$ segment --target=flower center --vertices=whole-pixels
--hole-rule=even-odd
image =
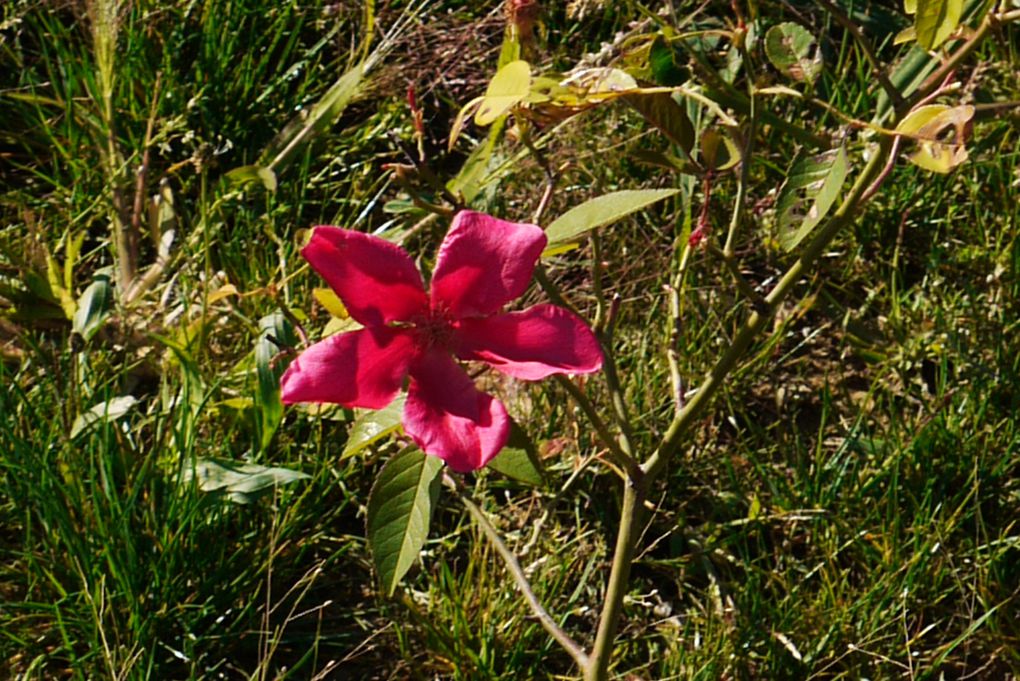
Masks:
[[[448,315],[443,310],[430,310],[429,312],[415,318],[412,323],[416,333],[419,346],[426,350],[436,348],[449,350],[453,339],[453,325]]]

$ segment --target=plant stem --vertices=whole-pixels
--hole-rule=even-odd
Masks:
[[[951,54],[918,88],[907,100],[908,108],[912,108],[938,88],[948,75],[954,71],[964,59],[974,51],[994,25],[998,24],[1003,18],[997,16],[990,10],[979,26],[965,43]]]
[[[456,480],[444,474],[444,483],[455,492],[458,498],[472,516],[502,558],[537,619],[547,631],[571,656],[580,669],[587,669],[589,665],[588,655],[555,621],[538,599],[516,557],[503,541],[498,532],[489,521],[483,511],[469,498],[465,495]]]
[[[566,376],[558,374],[553,376],[561,386],[568,392],[585,414],[599,438],[607,446],[611,458],[614,462],[627,472],[627,477],[631,479],[641,475],[641,471],[635,459],[621,448],[620,444],[599,416],[597,411],[582,389]]]
[[[596,639],[587,665],[583,667],[585,681],[605,681],[608,677],[609,663],[627,589],[640,525],[638,516],[641,511],[646,480],[625,480],[620,513],[620,522],[609,580],[607,586]]]
[[[868,161],[848,195],[839,208],[805,248],[765,299],[766,310],[752,312],[732,340],[730,345],[706,376],[698,390],[674,419],[658,448],[641,466],[653,481],[674,454],[683,436],[714,395],[727,375],[734,369],[748,347],[806,271],[815,263],[839,231],[854,217],[863,204],[860,200],[884,167],[893,147],[892,139],[884,137],[878,152]]]
[[[584,670],[584,681],[603,681],[607,679],[611,654],[628,582],[640,525],[638,517],[646,492],[662,472],[678,450],[683,437],[708,405],[726,377],[735,369],[754,339],[764,328],[781,302],[790,294],[794,286],[822,254],[834,237],[857,213],[863,204],[861,198],[879,175],[892,152],[893,139],[885,138],[876,154],[868,161],[845,200],[812,240],[765,299],[766,308],[751,313],[726,350],[703,381],[699,389],[675,417],[659,446],[640,467],[645,475],[625,481],[621,517],[609,580],[595,644],[590,657],[590,663]]]

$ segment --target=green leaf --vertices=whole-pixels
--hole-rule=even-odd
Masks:
[[[70,438],[74,438],[88,429],[100,423],[114,421],[124,416],[134,407],[138,400],[133,396],[128,395],[111,399],[93,406],[78,416],[71,428]]]
[[[348,319],[350,316],[344,304],[333,290],[328,288],[314,288],[312,292],[314,299],[329,312],[332,317],[339,319]]]
[[[275,184],[275,173],[293,159],[299,150],[331,127],[360,89],[365,71],[364,63],[359,63],[343,74],[309,110],[304,110],[289,122],[274,138],[262,153],[257,166],[274,171],[273,184]],[[256,172],[256,176],[265,184],[268,176]]]
[[[786,22],[769,28],[765,36],[765,53],[772,64],[784,75],[794,80],[813,83],[821,72],[822,66],[822,57],[814,36],[797,23]]]
[[[713,128],[704,131],[701,136],[700,143],[702,155],[701,162],[707,168],[713,171],[720,171],[727,170],[735,166],[740,161],[740,154],[735,143],[729,135]]]
[[[695,139],[695,131],[686,111],[674,98],[670,93],[657,92],[645,94],[641,93],[630,94],[623,97],[624,101],[639,112],[648,122],[659,130],[672,142],[680,147],[687,156],[691,153]]]
[[[92,283],[84,290],[77,303],[77,308],[72,321],[72,331],[78,334],[87,341],[95,335],[111,312],[113,304],[113,289],[108,272],[97,272]]]
[[[915,30],[918,43],[924,49],[931,50],[939,46],[955,31],[959,24],[963,9],[963,0],[916,0]]]
[[[400,427],[406,395],[401,394],[384,409],[366,411],[357,418],[351,428],[341,459],[353,456],[375,442],[397,431]]]
[[[495,145],[499,136],[501,126],[497,125],[490,129],[489,134],[486,139],[479,142],[465,161],[459,173],[447,183],[446,187],[454,195],[461,195],[465,202],[470,204],[481,191],[483,183],[487,176]]]
[[[965,144],[975,107],[967,105],[952,107],[944,105],[927,105],[914,110],[897,125],[896,131],[912,137],[918,145],[918,149],[907,157],[915,165],[934,172],[947,173],[968,159],[968,153]],[[946,133],[951,133],[952,138],[946,138]]]
[[[656,83],[661,86],[672,87],[680,85],[686,80],[685,73],[677,64],[675,60],[675,53],[665,39],[660,34],[652,43],[649,50],[649,68]]]
[[[267,191],[274,192],[277,187],[277,181],[275,172],[271,168],[254,165],[245,165],[231,170],[225,174],[226,179],[233,185],[238,186],[243,186],[248,184],[261,183]]]
[[[390,595],[418,557],[427,537],[431,518],[438,499],[442,461],[436,457],[428,456],[416,448],[410,447],[399,452],[384,465],[375,482],[369,496],[367,511],[367,536],[383,589]]]
[[[784,250],[790,251],[806,237],[818,225],[834,204],[848,172],[849,164],[845,148],[841,147],[813,156],[800,156],[793,164],[777,201],[778,240]]]
[[[512,421],[510,434],[507,445],[499,454],[488,463],[487,467],[518,481],[533,486],[540,486],[545,482],[542,468],[533,444],[527,434],[517,423]]]
[[[273,361],[284,347],[297,345],[297,338],[290,323],[281,312],[276,312],[259,319],[259,337],[256,343],[255,358],[258,387],[256,397],[260,449],[267,447],[282,420],[283,414],[283,406],[280,399],[279,381],[286,363]]]
[[[531,82],[531,68],[527,61],[517,60],[507,64],[498,71],[490,83],[474,118],[475,123],[480,126],[485,126],[490,124],[528,96]]]
[[[567,241],[578,237],[591,230],[611,223],[678,193],[679,189],[649,189],[645,190],[623,190],[603,195],[587,201],[566,212],[549,225],[546,232],[550,244]]]
[[[243,504],[250,503],[258,493],[299,480],[311,478],[308,474],[284,468],[265,466],[222,459],[200,458],[195,460],[193,467],[184,471],[183,482],[196,481],[199,489],[204,492],[223,492],[233,502]]]

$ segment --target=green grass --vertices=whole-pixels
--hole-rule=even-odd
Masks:
[[[394,599],[379,595],[364,534],[364,510],[373,478],[396,444],[384,443],[346,460],[340,456],[354,414],[345,410],[279,412],[258,378],[268,346],[259,321],[284,306],[315,336],[328,319],[310,291],[322,284],[297,256],[304,229],[325,222],[371,231],[398,226],[411,253],[429,261],[445,226],[383,211],[387,201],[408,198],[380,166],[407,160],[395,142],[414,148],[404,92],[413,81],[426,112],[426,145],[443,180],[456,173],[471,146],[465,138],[449,156],[440,151],[457,108],[479,93],[494,70],[501,36],[500,3],[378,3],[373,48],[384,54],[342,116],[277,171],[278,189],[230,185],[226,172],[257,161],[300,108],[309,109],[352,64],[365,44],[364,14],[355,2],[136,2],[121,10],[110,117],[104,117],[87,11],[81,5],[7,2],[0,22],[0,385],[0,676],[29,679],[571,678],[571,663],[530,614],[498,557],[453,498],[443,498],[421,561]],[[649,679],[1013,678],[1020,674],[1020,531],[1020,219],[1020,154],[1015,112],[979,114],[968,163],[944,178],[900,162],[879,196],[835,244],[748,356],[655,490],[621,626],[614,673]],[[636,152],[664,146],[635,113],[613,103],[546,129],[545,154],[561,174],[546,219],[607,190],[683,185],[682,199],[619,223],[601,234],[605,291],[622,297],[614,349],[639,448],[651,448],[672,419],[665,285],[672,283],[677,241],[704,198],[697,184],[638,162]],[[600,462],[600,446],[581,414],[554,381],[531,385],[492,381],[493,387],[539,448],[551,483],[535,491],[488,471],[471,478],[472,493],[517,552],[546,608],[583,644],[592,643],[617,520],[618,480]],[[137,167],[148,164],[143,196],[173,196],[175,238],[165,273],[131,308],[117,308],[91,340],[73,337],[61,296],[77,297],[112,260],[110,223],[116,188],[132,216]],[[682,295],[684,319],[676,348],[686,387],[695,386],[748,310],[723,267],[701,251],[693,255]],[[758,128],[748,187],[749,217],[736,248],[747,280],[768,287],[791,259],[769,244],[770,199],[797,151],[789,136],[770,126]],[[580,19],[551,8],[535,63],[565,71],[646,14],[633,2],[609,3]],[[867,120],[877,97],[864,57],[833,23],[818,97]],[[502,179],[478,197],[477,207],[511,219],[527,219],[538,201],[543,169],[509,138],[496,148]],[[198,458],[299,469],[310,478],[259,492],[246,505],[198,488],[189,477]],[[1019,99],[1015,27],[1004,27],[963,70],[983,67],[969,95],[978,103]],[[594,313],[591,245],[548,259],[550,275],[579,309]],[[812,129],[837,130],[832,117],[787,98],[774,98],[769,111]],[[716,238],[725,232],[736,183],[726,175],[714,181],[711,216]],[[125,394],[138,400],[124,415],[74,430],[86,410]],[[148,210],[140,212],[142,269],[157,260]],[[729,3],[715,3],[693,20],[698,27],[730,15]],[[765,26],[796,17],[784,4],[760,9]],[[608,415],[603,382],[594,377],[584,387]],[[883,41],[879,57],[890,60],[903,49]],[[760,78],[779,78],[758,62]]]

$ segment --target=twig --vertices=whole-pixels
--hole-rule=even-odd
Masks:
[[[458,483],[451,476],[444,474],[443,483],[452,490],[471,515],[502,558],[537,619],[546,630],[571,656],[580,669],[585,670],[589,664],[588,655],[556,622],[543,606],[534,592],[524,572],[512,551],[507,547],[497,531],[480,508],[464,494]]]
[[[756,336],[765,328],[775,309],[791,292],[794,286],[821,255],[832,240],[857,212],[862,204],[861,198],[891,154],[892,140],[885,138],[878,152],[870,159],[840,207],[817,233],[766,298],[767,312],[752,312],[703,381],[697,391],[674,418],[659,446],[641,466],[644,476],[631,483],[625,483],[620,525],[615,546],[612,566],[595,643],[590,656],[591,664],[585,671],[585,681],[605,681],[608,677],[608,668],[639,531],[638,517],[648,489],[676,453],[684,436],[701,415],[728,375],[733,371]]]
[[[627,407],[619,381],[613,351],[613,326],[608,323],[611,310],[607,309],[605,298],[601,283],[601,241],[597,233],[593,233],[590,238],[592,246],[592,268],[593,288],[596,297],[597,307],[594,328],[599,335],[604,352],[603,371],[610,396],[614,419],[620,431],[619,443],[623,452],[629,459],[633,460],[632,429]],[[618,298],[613,299],[614,308],[618,308]]]
[[[901,136],[894,136],[888,160],[882,170],[875,179],[873,183],[869,186],[861,196],[861,203],[868,201],[879,189],[881,185],[893,170],[897,159],[898,151],[901,139]]]
[[[1009,13],[997,16],[990,12],[985,17],[981,24],[966,42],[945,60],[918,88],[906,101],[908,108],[912,108],[940,86],[949,74],[955,71],[962,61],[973,52],[992,28],[1005,18],[1010,20]]]
[[[521,125],[521,140],[543,170],[546,182],[543,194],[532,216],[532,222],[538,225],[549,204],[557,181],[557,177],[548,159],[538,146],[534,143],[527,125]]]
[[[703,243],[706,249],[710,254],[724,265],[734,279],[738,289],[750,302],[757,311],[767,311],[767,306],[763,297],[753,288],[740,271],[733,256],[728,256],[714,244],[709,239]]]
[[[541,261],[536,264],[534,272],[535,279],[552,302],[559,306],[567,309],[576,315],[581,316],[577,309],[565,298],[554,283],[549,278]]]
[[[631,479],[641,477],[641,472],[636,460],[621,447],[617,439],[613,436],[587,396],[570,378],[561,374],[557,374],[553,377],[572,397],[588,418],[600,439],[608,449],[613,462],[620,466]]]
[[[679,354],[677,350],[680,340],[681,329],[680,314],[680,299],[679,292],[676,286],[671,285],[667,287],[671,325],[670,324],[667,352],[667,357],[673,393],[674,409],[676,415],[683,409],[683,383],[679,365]]]

